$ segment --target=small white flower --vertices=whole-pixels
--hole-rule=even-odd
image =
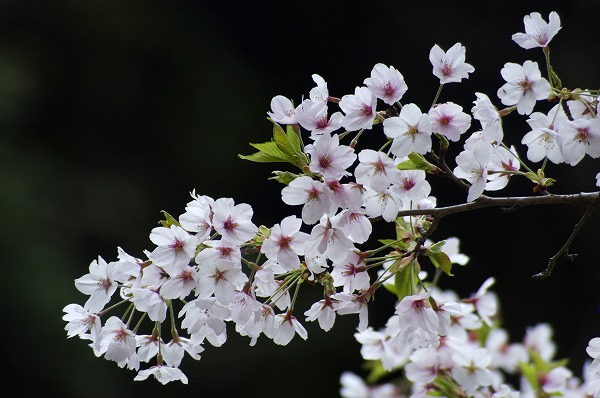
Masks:
[[[517,112],[522,115],[528,115],[532,112],[537,100],[542,100],[547,99],[550,93],[551,87],[548,81],[542,77],[537,62],[526,60],[522,66],[515,63],[506,63],[500,72],[506,82],[503,86],[499,88],[497,94],[503,104],[508,106],[517,105]]]
[[[459,43],[455,43],[446,53],[437,44],[432,47],[429,56],[430,61],[433,66],[433,74],[440,79],[440,83],[442,84],[454,82],[459,82],[464,78],[468,78],[468,73],[473,73],[475,69],[472,65],[465,63],[466,48]]]
[[[287,98],[281,95],[276,95],[271,101],[271,112],[267,112],[270,118],[275,122],[283,124],[296,124],[295,110],[293,105],[291,101]]]
[[[354,153],[354,149],[348,146],[339,144],[339,138],[337,134],[331,136],[328,134],[322,134],[314,144],[306,145],[305,152],[310,155],[310,162],[309,166],[312,171],[319,173],[328,179],[338,179],[346,175],[351,174],[345,170],[352,165],[358,156]]]
[[[429,115],[433,132],[443,135],[449,140],[455,142],[460,139],[460,135],[466,132],[469,128],[471,124],[471,117],[462,111],[462,107],[452,102],[447,102],[435,106],[429,111]]]
[[[401,73],[392,66],[388,67],[382,63],[378,63],[374,67],[371,73],[371,77],[365,79],[364,83],[376,97],[382,99],[386,104],[391,105],[400,100],[408,88]]]
[[[364,185],[374,190],[379,192],[386,189],[399,177],[400,173],[393,161],[389,156],[382,152],[375,151],[370,149],[364,149],[357,155],[360,162],[356,167],[354,171],[356,182]]]
[[[385,136],[394,139],[390,151],[399,158],[409,155],[413,151],[421,154],[425,154],[431,150],[431,139],[432,129],[430,120],[428,114],[423,114],[416,104],[412,103],[403,106],[400,112],[400,115],[388,118],[383,122]]]
[[[527,15],[523,18],[526,33],[516,33],[512,35],[512,40],[516,42],[520,47],[527,49],[538,47],[547,47],[548,44],[561,28],[560,23],[560,18],[556,12],[552,11],[549,15],[549,22],[544,21],[540,13],[536,12]]]
[[[339,102],[339,107],[345,114],[343,122],[344,128],[349,131],[353,131],[363,129],[371,129],[376,115],[376,103],[377,99],[367,87],[356,87],[354,95],[344,95]]]
[[[116,280],[117,274],[116,263],[107,263],[100,255],[97,260],[92,261],[89,266],[89,273],[75,280],[75,286],[81,292],[90,296],[84,305],[85,309],[91,312],[97,312],[101,311],[111,298],[118,286]]]
[[[150,368],[139,371],[137,376],[133,379],[136,381],[142,381],[147,379],[151,375],[162,384],[164,385],[169,382],[178,380],[185,384],[189,383],[187,378],[180,369],[173,367],[162,365],[158,365]]]

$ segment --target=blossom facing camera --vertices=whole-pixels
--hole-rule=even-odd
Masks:
[[[536,101],[549,98],[551,88],[550,84],[546,79],[542,77],[537,62],[526,60],[522,66],[515,63],[506,63],[501,71],[501,75],[505,79],[506,83],[498,90],[497,94],[502,103],[507,106],[516,105],[518,114],[527,115],[531,114],[535,105]]]
[[[459,82],[464,78],[464,79],[468,78],[468,74],[474,72],[475,68],[471,65],[465,62],[466,54],[466,48],[459,43],[455,43],[446,53],[436,44],[431,48],[429,56],[430,61],[433,66],[433,74],[440,79],[440,84]]]
[[[560,19],[558,15],[554,10],[549,15],[549,21],[547,22],[543,19],[540,13],[534,12],[525,16],[523,20],[525,28],[525,33],[520,32],[512,35],[512,40],[525,49],[529,49],[537,47],[547,47],[548,44],[561,28],[560,23]]]

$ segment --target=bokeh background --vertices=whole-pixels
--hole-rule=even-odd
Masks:
[[[270,140],[271,127],[266,118],[271,98],[280,93],[299,103],[313,86],[310,74],[317,73],[327,79],[332,96],[353,93],[378,61],[401,70],[410,88],[403,101],[429,106],[439,83],[432,75],[427,53],[435,43],[446,49],[458,41],[467,47],[467,59],[477,70],[466,82],[446,86],[440,99],[471,108],[475,90],[486,93],[499,105],[495,92],[503,83],[499,71],[505,62],[544,61],[541,50],[523,50],[509,39],[514,32],[523,31],[523,16],[534,11],[558,11],[564,28],[551,43],[554,67],[567,87],[599,88],[597,20],[600,3],[588,1],[416,2],[384,1],[246,2],[224,1],[0,0],[0,204],[3,226],[0,230],[0,256],[4,277],[2,285],[3,374],[4,388],[15,387],[22,397],[38,391],[49,397],[193,396],[214,397],[337,397],[341,371],[350,370],[363,375],[358,345],[353,338],[356,316],[342,317],[328,334],[308,323],[309,341],[295,340],[281,348],[262,338],[254,348],[232,331],[226,345],[218,350],[208,345],[199,362],[186,358],[182,366],[190,380],[189,385],[132,381],[135,374],[94,356],[82,340],[66,338],[61,309],[67,304],[86,300],[74,287],[73,280],[88,272],[88,264],[99,255],[109,261],[115,259],[117,245],[137,256],[150,247],[148,235],[161,217],[161,209],[177,215],[183,211],[191,190],[214,197],[230,197],[255,207],[255,223],[270,226],[298,209],[282,207],[279,184],[269,180],[271,166],[247,162],[236,155],[253,153],[248,143]],[[442,286],[470,295],[492,274],[512,340],[521,340],[526,327],[543,321],[556,325],[555,337],[560,346],[557,357],[571,356],[573,370],[579,374],[589,338],[600,335],[598,251],[598,213],[590,219],[572,247],[579,255],[573,264],[562,259],[552,277],[541,282],[530,279],[563,244],[584,210],[576,205],[523,209],[509,215],[493,208],[444,219],[433,238],[461,237],[461,250],[472,258],[470,264],[442,281]],[[557,180],[556,194],[596,190],[594,177],[600,162],[587,158],[575,169],[564,166],[547,168]],[[440,204],[458,203],[465,196],[443,181],[431,181]],[[373,326],[380,327],[391,313],[393,301],[381,294],[370,315]],[[507,143],[518,145],[528,125],[516,115],[504,124]],[[531,185],[512,180],[506,194],[530,194]]]

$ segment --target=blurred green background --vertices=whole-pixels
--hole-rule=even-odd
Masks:
[[[111,397],[130,396],[276,397],[338,396],[340,372],[347,369],[363,375],[358,345],[353,338],[356,316],[340,318],[329,334],[308,323],[309,341],[294,339],[288,347],[277,347],[263,337],[254,348],[232,330],[225,346],[216,350],[208,344],[199,362],[185,358],[182,368],[191,381],[161,386],[155,381],[133,382],[134,373],[95,356],[81,339],[67,340],[61,310],[66,304],[85,301],[72,282],[87,272],[89,263],[99,255],[114,261],[118,245],[135,256],[152,247],[147,237],[165,210],[176,216],[182,212],[192,190],[214,197],[230,197],[255,207],[255,223],[269,226],[300,209],[282,207],[279,184],[269,180],[271,166],[242,161],[236,156],[253,152],[248,143],[269,140],[271,127],[266,118],[271,98],[280,93],[299,103],[313,86],[310,74],[317,73],[327,79],[332,96],[352,93],[379,61],[401,70],[410,88],[404,99],[428,107],[438,86],[427,57],[434,43],[446,49],[458,41],[467,47],[467,59],[477,70],[467,81],[445,87],[441,101],[454,101],[470,111],[476,90],[487,94],[499,105],[495,92],[503,83],[499,71],[505,62],[544,61],[541,50],[524,51],[509,39],[514,32],[523,31],[523,16],[534,11],[558,11],[564,27],[551,44],[554,67],[567,87],[599,88],[597,19],[600,3],[587,1],[419,2],[410,5],[399,1],[238,2],[230,1],[0,0],[0,160],[2,220],[0,255],[4,269],[2,313],[5,389],[16,388],[20,397],[37,391],[51,397]],[[600,335],[598,280],[598,214],[591,218],[572,247],[580,255],[573,264],[562,260],[550,280],[531,281],[566,240],[584,208],[558,206],[526,209],[507,215],[494,208],[444,219],[433,239],[460,236],[462,250],[472,261],[441,284],[465,294],[473,293],[488,276],[495,275],[507,326],[514,341],[522,338],[526,326],[547,321],[557,326],[558,355],[572,357],[573,370],[579,374],[589,338]],[[587,158],[575,170],[565,166],[548,168],[558,180],[556,194],[596,190],[594,177],[600,162]],[[463,201],[465,196],[443,181],[431,181],[440,205]],[[370,314],[373,325],[379,328],[392,312],[393,300],[381,294]],[[524,117],[505,122],[506,142],[518,145],[527,128]],[[513,180],[506,194],[529,194],[531,186]]]

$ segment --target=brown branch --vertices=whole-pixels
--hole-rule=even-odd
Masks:
[[[446,163],[444,159],[439,157],[431,152],[425,156],[444,172],[442,175],[443,176],[451,180],[464,191],[468,191],[470,185],[465,182],[461,179],[455,176],[453,172],[450,168]]]
[[[559,258],[563,256],[572,261],[576,255],[568,252],[571,244],[579,231],[590,216],[600,200],[600,192],[596,192],[562,195],[557,195],[549,194],[542,196],[520,197],[489,197],[483,195],[476,200],[472,202],[462,204],[430,209],[421,209],[403,210],[398,213],[398,216],[412,216],[427,215],[433,217],[434,221],[432,225],[431,232],[434,230],[441,218],[450,215],[471,211],[482,208],[495,207],[501,207],[513,211],[519,208],[534,205],[565,204],[588,204],[586,211],[575,227],[564,246],[550,259],[545,270],[537,274],[533,275],[533,279],[543,279],[548,277],[552,272]],[[431,235],[429,229],[427,235]]]
[[[492,207],[504,207],[514,209],[535,205],[564,204],[596,204],[600,199],[600,191],[598,192],[585,193],[562,195],[556,195],[550,194],[542,196],[514,197],[494,197],[482,196],[472,202],[462,204],[430,209],[423,209],[401,210],[397,216],[410,216],[429,215],[435,218],[471,211],[478,209]]]
[[[571,244],[575,238],[581,228],[585,223],[592,213],[597,203],[598,202],[591,202],[586,209],[586,211],[579,221],[575,226],[571,234],[568,239],[563,246],[554,256],[550,258],[547,266],[545,270],[532,276],[533,279],[543,279],[548,277],[552,272],[559,258],[563,256],[569,260],[573,261],[577,255],[569,253],[569,249]]]

